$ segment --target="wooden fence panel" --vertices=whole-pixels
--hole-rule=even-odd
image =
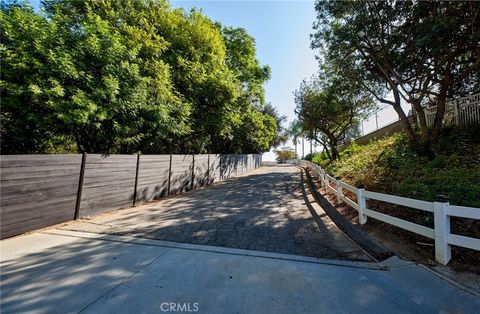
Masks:
[[[199,155],[195,155],[195,159],[194,164],[195,167],[194,172],[194,188],[200,187],[208,184],[209,178],[209,170],[208,166],[209,160],[209,155],[207,154],[201,154]]]
[[[140,155],[140,159],[138,173],[138,178],[136,198],[136,204],[148,201],[155,200],[168,195],[169,166],[170,162],[170,155]]]
[[[191,190],[192,184],[192,173],[193,155],[172,155],[172,169],[170,187],[170,194],[172,195]]]
[[[210,183],[221,181],[221,177],[222,173],[221,168],[221,155],[217,154],[210,154],[210,165],[211,181]]]
[[[1,157],[0,224],[1,229],[0,238],[5,238],[58,223],[74,219],[78,188],[82,159],[82,155],[61,155],[6,155]],[[138,177],[136,193],[136,202],[141,203],[166,196],[170,185],[170,194],[177,194],[210,183],[224,180],[257,168],[260,164],[261,155],[233,155],[206,154],[202,155],[172,155],[170,172],[170,155],[141,155],[139,159]],[[84,180],[79,212],[79,217],[91,215],[113,209],[132,206],[135,193],[135,181],[137,166],[137,155],[112,155],[107,157],[97,154],[87,154],[86,159]]]
[[[0,182],[1,186],[0,193],[0,227],[1,231],[0,238],[5,238],[40,228],[74,219],[76,198],[82,155],[5,155],[1,157]]]
[[[235,162],[236,157],[232,154],[222,154],[224,155],[220,155],[220,169],[221,171],[220,180],[225,180],[229,178],[233,177],[236,175]]]
[[[97,154],[88,154],[86,161],[84,182],[80,210],[80,217],[98,213],[112,209],[130,206],[133,204],[133,200],[137,159],[137,155],[115,155],[105,156]]]
[[[243,174],[243,160],[242,155],[235,155],[235,163],[236,173],[238,176]]]
[[[237,155],[236,162],[238,169],[238,176],[247,172],[248,156],[249,155]]]
[[[260,167],[261,165],[261,155],[256,154],[255,156],[254,154],[254,167],[255,169]]]

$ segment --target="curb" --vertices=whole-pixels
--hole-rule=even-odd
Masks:
[[[389,250],[382,244],[376,240],[358,226],[351,224],[349,220],[339,213],[313,186],[312,178],[309,172],[305,171],[309,188],[316,201],[323,209],[334,223],[354,241],[375,258],[379,260],[384,260],[395,255],[394,253]]]

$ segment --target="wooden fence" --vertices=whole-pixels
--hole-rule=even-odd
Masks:
[[[451,260],[451,249],[450,245],[458,246],[480,251],[480,239],[463,236],[450,233],[450,217],[459,217],[480,220],[480,208],[457,206],[449,204],[448,198],[442,196],[438,196],[431,202],[424,201],[380,193],[368,191],[361,186],[356,188],[328,174],[319,166],[309,161],[301,160],[294,162],[303,167],[310,169],[320,181],[322,186],[328,191],[336,195],[338,203],[345,202],[358,212],[360,225],[367,223],[367,217],[370,217],[429,238],[433,239],[435,243],[435,257],[437,261],[445,265]],[[434,228],[430,228],[417,224],[384,214],[367,207],[367,201],[368,199],[412,208],[433,213],[434,217]],[[342,190],[347,190],[356,195],[356,201],[346,196]]]
[[[261,163],[261,155],[222,155],[214,154],[192,155],[111,155],[86,154],[82,155],[2,155],[0,161],[0,238],[9,237],[40,228],[117,208],[127,207],[148,201],[155,200],[168,195],[172,195],[237,176],[259,167]]]

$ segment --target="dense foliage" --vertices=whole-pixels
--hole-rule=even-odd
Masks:
[[[343,180],[353,185],[362,183],[369,190],[418,199],[432,201],[434,196],[438,194],[448,195],[452,204],[465,206],[480,207],[480,139],[478,135],[478,125],[462,127],[449,127],[441,130],[438,142],[431,147],[435,152],[435,158],[431,160],[418,154],[411,146],[405,134],[395,134],[382,139],[376,140],[366,145],[359,145],[353,142],[349,147],[341,151],[342,159],[331,163],[325,154],[317,154],[313,156],[312,161],[319,164],[334,176],[341,176]]]
[[[369,92],[379,101],[393,106],[403,123],[411,142],[428,151],[430,144],[436,142],[442,125],[446,100],[455,96],[462,96],[471,92],[478,92],[480,85],[478,73],[480,69],[480,3],[473,1],[316,1],[317,20],[314,28],[316,32],[312,36],[312,48],[319,48],[321,61],[339,69],[344,80],[362,83],[364,90]],[[410,104],[417,115],[420,128],[419,136],[415,131],[401,107],[402,99]],[[438,106],[433,128],[428,129],[423,107],[432,103]]]
[[[227,153],[250,153],[267,151],[282,140],[279,136],[283,120],[272,106],[265,104],[263,84],[270,78],[269,66],[261,66],[255,56],[255,41],[244,29],[227,27],[213,22],[197,10],[187,11],[170,8],[168,2],[160,0],[108,0],[102,1],[44,0],[40,12],[34,11],[26,2],[3,2],[0,12],[1,49],[1,153],[85,152],[98,153],[199,153],[204,152]]]

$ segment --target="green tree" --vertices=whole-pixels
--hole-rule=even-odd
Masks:
[[[89,2],[49,1],[47,7],[48,19],[25,7],[20,8],[13,6],[2,10],[5,26],[3,53],[7,56],[2,72],[2,78],[6,88],[2,89],[3,113],[14,116],[19,128],[25,128],[29,134],[23,134],[8,126],[6,133],[23,136],[17,138],[19,143],[27,142],[30,134],[42,133],[42,127],[56,134],[61,134],[74,138],[79,151],[108,153],[119,152],[132,152],[148,148],[152,141],[162,142],[169,134],[184,133],[186,128],[184,116],[190,112],[175,94],[169,81],[168,68],[161,60],[142,58],[146,46],[155,47],[151,54],[156,55],[166,46],[157,40],[149,43],[140,31],[129,29],[137,38],[128,37],[122,32],[132,26],[115,24],[99,15],[100,10],[91,6]],[[47,29],[43,30],[35,27],[16,28],[21,23],[28,23],[28,19]],[[1,148],[12,153],[8,147],[19,147],[6,136]],[[43,152],[43,146],[35,145],[29,150],[21,148],[20,152]],[[26,60],[35,66],[22,66],[18,69],[18,64]],[[35,121],[36,127],[28,127],[28,121]],[[19,20],[24,14],[30,14],[27,19]],[[17,47],[25,47],[20,56]],[[15,90],[25,91],[22,95],[15,94]],[[11,82],[18,82],[15,87]]]
[[[269,117],[272,117],[275,121],[276,128],[273,133],[273,138],[269,145],[269,150],[271,147],[275,148],[284,143],[288,140],[288,135],[287,131],[283,125],[287,118],[285,115],[280,115],[275,107],[270,103],[268,103],[259,111],[263,114]],[[265,134],[269,137],[270,135]]]
[[[254,38],[248,34],[244,28],[223,27],[219,24],[216,25],[221,28],[226,47],[226,64],[234,73],[236,77],[241,83],[242,94],[241,101],[255,106],[261,109],[265,104],[265,94],[263,84],[270,78],[271,70],[269,66],[261,66],[259,61],[256,58],[256,51]]]
[[[295,156],[298,156],[298,151],[297,147],[298,143],[298,139],[303,136],[303,124],[301,120],[295,119],[295,120],[291,122],[287,130],[287,135],[292,138],[293,141],[295,146],[294,150]]]
[[[226,49],[225,63],[234,75],[237,87],[238,97],[232,102],[226,119],[228,127],[220,136],[212,138],[212,144],[216,151],[233,151],[238,153],[245,152],[262,152],[267,151],[272,147],[278,146],[284,139],[282,124],[285,118],[279,115],[273,106],[265,103],[265,95],[263,84],[270,78],[270,67],[262,66],[256,58],[255,40],[242,28],[225,27],[217,22],[217,27],[221,30]]]
[[[282,147],[281,149],[275,150],[276,158],[277,161],[282,163],[286,163],[287,159],[288,160],[296,159],[297,157],[296,153],[290,148],[288,147]]]
[[[335,160],[340,157],[338,153],[338,144],[340,140],[344,138],[349,131],[358,124],[358,119],[368,114],[369,109],[373,108],[373,100],[369,97],[368,93],[362,90],[360,84],[353,84],[353,82],[345,81],[331,73],[320,73],[319,77],[314,77],[309,81],[304,80],[299,89],[295,92],[296,112],[298,118],[302,124],[304,133],[308,138],[312,139],[321,144],[328,153],[327,146],[331,149],[331,160]]]
[[[71,151],[72,143],[78,147],[74,150],[98,153],[130,153],[139,151],[147,153],[243,152],[264,151],[278,142],[282,119],[271,107],[265,107],[263,83],[270,77],[269,66],[261,66],[255,56],[255,42],[244,30],[224,27],[214,23],[198,10],[171,9],[167,1],[155,0],[109,0],[103,1],[43,0],[41,12],[34,12],[29,5],[13,3],[2,4],[0,20],[2,41],[1,45],[2,69],[1,89],[2,107],[2,153],[27,153],[60,151],[59,146]]]
[[[48,66],[48,61],[54,53],[45,49],[45,45],[54,40],[55,26],[47,21],[44,17],[35,14],[32,8],[26,4],[7,6],[3,4],[0,12],[1,62],[1,78],[0,82],[1,94],[1,121],[2,153],[31,153],[44,150],[54,140],[57,129],[56,124],[58,120],[54,115],[54,109],[48,104],[52,104],[52,100],[62,96],[63,90],[55,78],[56,71]]]
[[[316,31],[312,36],[312,48],[320,48],[324,61],[342,67],[346,59],[351,61],[350,74],[367,80],[379,89],[369,90],[377,99],[394,107],[403,122],[408,135],[413,143],[421,142],[424,147],[435,141],[442,124],[446,99],[464,87],[478,85],[478,75],[474,75],[480,65],[480,51],[478,43],[480,31],[480,4],[473,2],[440,2],[376,1],[367,2],[347,1],[328,2],[316,1],[316,7],[318,20],[314,27]],[[421,130],[421,139],[417,137],[400,105],[402,99],[410,103],[416,112]],[[423,107],[433,97],[437,105],[437,112],[432,132],[427,127]],[[388,91],[392,93],[393,99],[384,98]]]
[[[241,127],[235,131],[233,144],[234,146],[233,151],[239,153],[248,153],[246,152],[262,153],[270,150],[271,147],[276,135],[276,123],[275,118],[260,112],[253,107],[249,107],[241,116]]]

